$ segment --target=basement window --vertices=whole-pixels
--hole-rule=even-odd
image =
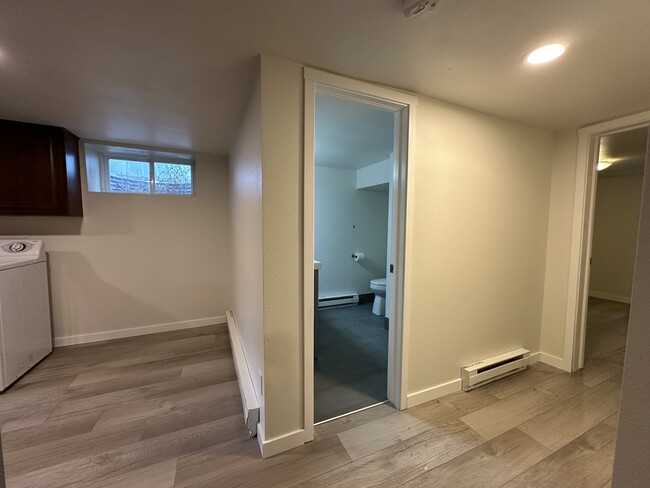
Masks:
[[[185,154],[94,144],[84,144],[89,191],[98,192],[142,194],[183,195],[194,195],[194,161],[190,155]]]

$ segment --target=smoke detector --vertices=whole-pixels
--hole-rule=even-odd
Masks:
[[[409,19],[414,18],[431,11],[437,6],[439,0],[403,0],[403,4],[402,6],[404,15]]]

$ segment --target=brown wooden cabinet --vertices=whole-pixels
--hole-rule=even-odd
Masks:
[[[78,137],[63,128],[4,120],[0,120],[0,215],[57,215],[82,216],[82,209]]]

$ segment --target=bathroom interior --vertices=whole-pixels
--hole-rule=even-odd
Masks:
[[[322,422],[387,401],[388,336],[390,324],[390,280],[387,281],[391,243],[391,184],[394,162],[394,112],[378,107],[326,94],[317,94],[315,117],[315,154],[314,255],[316,262],[316,286],[318,301],[315,324],[314,411],[315,423]]]

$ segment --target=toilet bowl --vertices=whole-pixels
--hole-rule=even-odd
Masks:
[[[371,280],[370,285],[370,289],[375,293],[375,297],[372,310],[373,314],[381,316],[385,316],[385,308],[386,286],[386,278],[379,278]]]

